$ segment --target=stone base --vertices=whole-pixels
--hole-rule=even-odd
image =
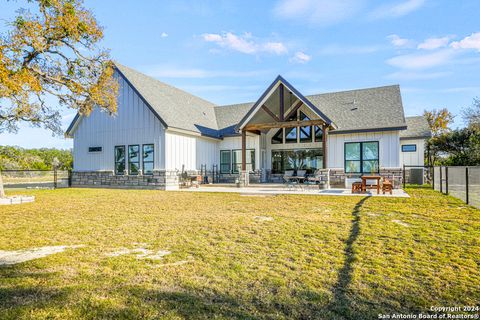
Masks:
[[[113,171],[72,171],[72,187],[93,187],[116,188],[147,189],[170,190],[178,190],[179,186],[179,180],[177,171],[157,170],[151,175],[114,175]]]
[[[34,196],[11,196],[13,197],[0,198],[0,205],[9,205],[27,203],[34,202],[35,198]]]

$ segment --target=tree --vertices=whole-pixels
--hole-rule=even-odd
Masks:
[[[480,131],[469,129],[471,128],[464,128],[462,129],[458,129],[433,138],[431,144],[432,149],[445,154],[446,156],[442,163],[445,165],[460,165],[469,166],[480,165]]]
[[[469,128],[473,130],[480,131],[480,98],[477,97],[473,99],[473,102],[471,107],[469,107],[465,108],[462,112],[463,117],[467,124]]]
[[[117,106],[118,83],[114,77],[114,70],[108,52],[99,48],[98,43],[103,37],[103,32],[90,11],[84,8],[82,0],[27,0],[31,10],[20,9],[15,19],[7,24],[11,29],[6,33],[0,35],[0,131],[17,131],[19,122],[24,122],[51,130],[57,134],[61,133],[61,113],[66,107],[76,109],[81,115],[87,115],[96,107],[115,114]],[[52,98],[56,100],[58,104],[45,103]]]
[[[427,121],[429,125],[430,129],[432,133],[432,137],[426,142],[427,161],[427,165],[434,165],[438,158],[440,151],[435,143],[436,139],[446,133],[450,132],[449,126],[453,121],[454,116],[445,108],[439,110],[435,109],[431,110],[432,111],[424,110],[423,114]]]

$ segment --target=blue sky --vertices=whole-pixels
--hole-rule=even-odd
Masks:
[[[86,0],[84,5],[92,10],[105,31],[104,47],[111,49],[111,55],[115,60],[218,104],[230,104],[256,100],[276,75],[280,74],[304,94],[396,84],[401,86],[405,115],[420,115],[424,109],[446,107],[456,115],[455,126],[463,125],[460,113],[461,108],[470,105],[474,96],[480,96],[480,0],[451,1],[417,0],[397,0],[389,1],[355,0],[332,1],[322,0],[234,1],[103,1]],[[47,131],[23,126],[17,134],[0,134],[0,144],[18,145],[26,147],[71,147],[73,141],[51,136]],[[0,6],[0,19],[11,19],[16,9],[26,3],[22,1],[2,2]],[[66,109],[63,118],[65,129],[76,112]],[[0,31],[5,31],[5,24],[0,20]]]

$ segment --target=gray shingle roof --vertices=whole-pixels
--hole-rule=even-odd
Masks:
[[[431,131],[428,124],[427,120],[422,116],[414,116],[412,117],[406,117],[407,130],[401,131],[400,136],[401,139],[414,138],[427,138],[431,137]]]
[[[155,79],[123,65],[115,63],[118,69],[146,101],[164,124],[169,127],[178,128],[216,137],[235,134],[235,127],[249,111],[255,102],[221,106],[216,106],[212,103]],[[311,95],[306,97],[309,101],[336,124],[338,129],[330,132],[371,131],[385,129],[404,129],[408,125],[405,121],[399,85]],[[423,123],[417,119],[412,121],[407,130],[403,130],[401,137],[418,135],[425,137],[427,133]],[[68,136],[74,123],[82,117],[76,117],[67,131]]]
[[[214,108],[214,104],[170,85],[164,83],[123,65],[115,63],[118,69],[143,97],[159,116],[168,126],[210,135],[215,135],[218,128]]]

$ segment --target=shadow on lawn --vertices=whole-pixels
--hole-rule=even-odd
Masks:
[[[345,259],[343,266],[339,271],[337,281],[334,287],[334,299],[327,308],[333,313],[343,318],[350,319],[358,319],[363,318],[366,314],[358,314],[355,310],[352,304],[353,300],[351,294],[349,296],[348,287],[352,279],[353,268],[353,264],[356,259],[353,247],[360,233],[360,213],[363,206],[368,197],[364,197],[356,204],[352,211],[352,223],[349,236],[346,242],[344,251]]]

